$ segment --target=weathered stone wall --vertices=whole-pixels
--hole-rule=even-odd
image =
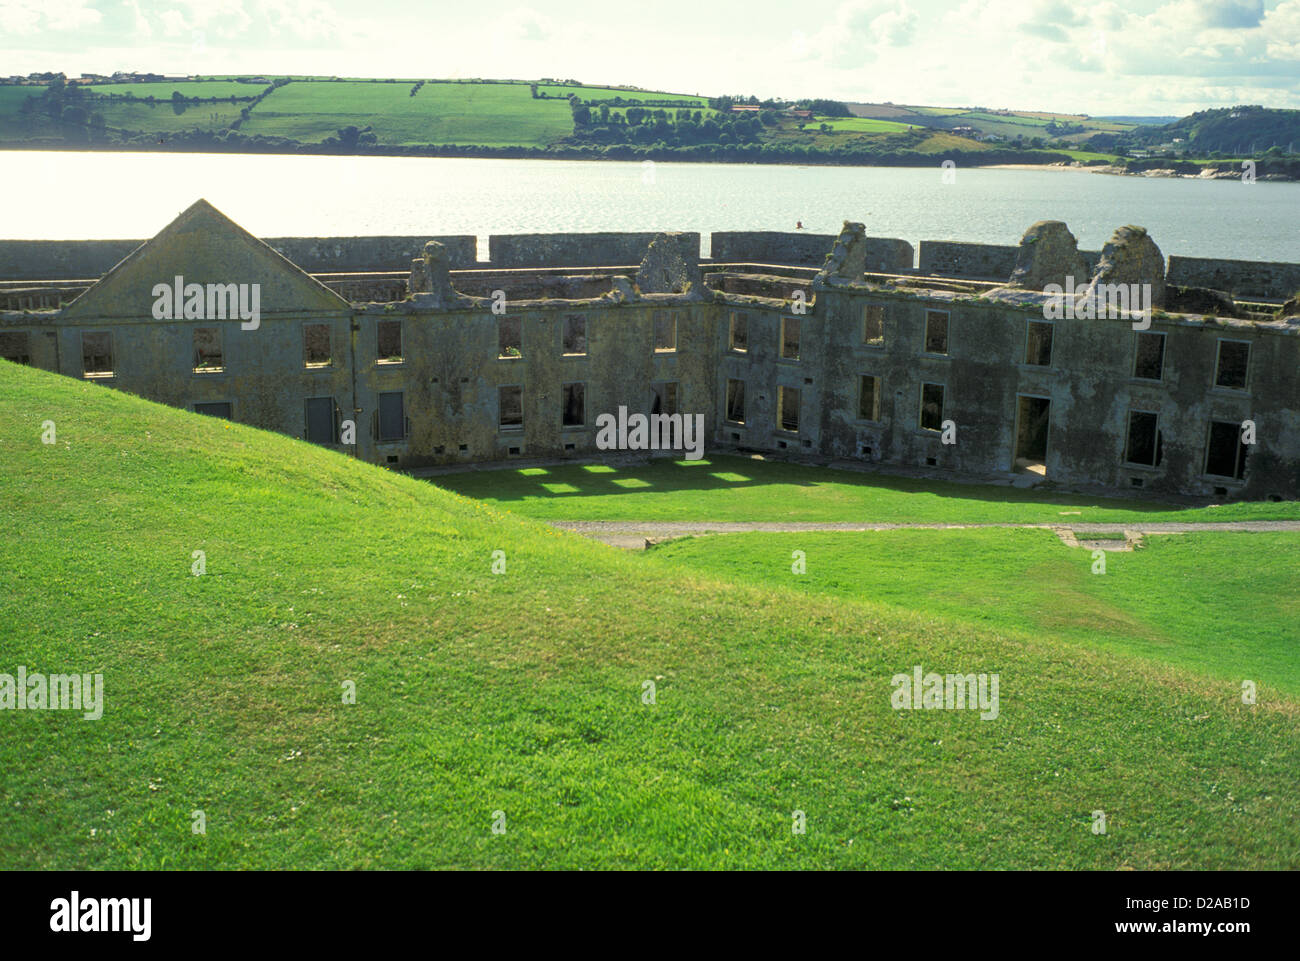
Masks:
[[[835,235],[798,232],[723,232],[711,233],[710,254],[712,261],[726,263],[749,263],[821,267],[836,239]],[[915,253],[911,244],[901,239],[869,237],[865,239],[868,272],[901,273],[909,272],[914,268]]]
[[[0,240],[0,280],[56,280],[97,278],[105,273],[143,243],[143,240],[89,240],[75,241],[53,240]]]
[[[381,271],[407,268],[411,260],[420,256],[426,242],[433,240],[444,245],[451,268],[473,268],[477,259],[477,239],[474,235],[427,236],[386,236],[307,238],[303,237],[265,239],[266,243],[301,268],[311,273]]]
[[[817,306],[829,338],[819,374],[823,387],[821,454],[914,467],[1009,475],[1015,453],[1018,398],[1024,395],[1050,399],[1046,479],[1119,490],[1255,498],[1300,496],[1300,409],[1286,381],[1300,362],[1300,338],[1292,327],[1234,322],[1211,324],[1167,315],[1155,318],[1150,330],[1166,334],[1163,376],[1158,382],[1134,379],[1135,335],[1129,320],[1055,320],[1051,366],[1023,364],[1027,323],[1044,319],[1041,310],[935,293],[916,297],[879,290],[837,288],[820,291]],[[1247,419],[1256,421],[1260,442],[1249,451],[1244,481],[1208,476],[1204,471],[1210,421],[1238,424]],[[1129,411],[1158,412],[1163,457],[1155,467],[1125,463]],[[1247,390],[1231,390],[1214,386],[1219,340],[1245,340],[1251,344]],[[920,428],[920,391],[923,382],[945,386],[944,417],[957,425],[956,444],[944,445],[940,434]],[[941,357],[924,351],[925,313],[930,310],[948,311],[949,354]],[[880,377],[880,415],[874,422],[857,417],[859,375]],[[863,308],[870,303],[884,307],[884,344],[867,347],[861,337]]]
[[[1014,245],[996,245],[951,241],[921,241],[919,245],[919,258],[918,273],[929,276],[943,276],[994,281],[1008,281],[1016,266],[1019,247]],[[1095,269],[1100,257],[1100,251],[1080,251],[1091,271]],[[1081,283],[1086,278],[1078,278]]]
[[[447,247],[453,268],[472,268],[476,262],[477,240],[471,235],[444,237],[412,236],[408,237],[390,236],[325,238],[269,238],[265,242],[307,272],[352,272],[398,270],[407,268],[411,260],[419,256],[425,242],[435,238]],[[98,278],[142,244],[144,240],[0,240],[0,280],[54,280]]]
[[[357,426],[357,457],[402,466],[595,454],[595,418],[620,406],[648,413],[655,381],[677,382],[680,412],[704,415],[710,446],[856,459],[927,470],[1011,475],[1019,396],[1050,399],[1046,479],[1067,484],[1153,492],[1253,498],[1300,496],[1300,410],[1294,394],[1294,372],[1300,365],[1300,331],[1291,323],[1210,322],[1157,314],[1150,328],[1166,337],[1162,380],[1143,382],[1132,377],[1136,334],[1127,320],[1056,319],[1050,367],[1023,364],[1027,323],[1043,320],[1042,308],[937,291],[916,291],[855,284],[820,285],[805,314],[795,314],[789,302],[734,294],[700,302],[670,296],[620,303],[615,299],[521,303],[508,309],[522,321],[522,357],[498,358],[498,318],[483,300],[457,309],[431,309],[419,296],[399,304],[267,316],[258,330],[242,331],[238,322],[157,322],[145,317],[71,321],[58,312],[0,314],[0,330],[29,332],[32,364],[81,378],[81,333],[107,330],[113,337],[114,377],[95,381],[186,409],[205,402],[230,402],[234,419],[301,437],[305,432],[305,399],[328,396]],[[1254,419],[1259,435],[1241,482],[1203,473],[1210,422]],[[1129,411],[1158,412],[1163,454],[1159,465],[1145,468],[1124,462]],[[1214,386],[1217,351],[1223,338],[1251,344],[1247,390],[1230,390]],[[380,392],[402,391],[411,432],[399,442],[379,443],[374,428]],[[957,425],[957,444],[943,444],[939,434],[920,428],[920,391],[924,381],[945,386],[944,417]],[[195,326],[221,327],[225,369],[216,375],[191,370]],[[331,330],[333,364],[313,369],[304,366],[304,326],[324,322]],[[524,425],[519,431],[499,427],[498,388],[509,383],[523,387]],[[586,419],[582,427],[563,427],[560,403],[566,383],[586,384]],[[404,360],[396,365],[378,362],[378,324],[401,321]],[[587,354],[564,356],[560,332],[569,313],[587,318]],[[663,309],[677,319],[677,351],[667,354],[653,350],[653,315]],[[948,354],[923,350],[927,311],[948,313]],[[880,414],[873,420],[858,417],[858,377],[880,377]],[[777,396],[781,386],[800,391],[799,430],[786,432],[778,422]],[[744,424],[726,421],[726,382],[731,377],[747,384]],[[863,310],[870,304],[884,310],[884,344],[862,343]],[[800,327],[798,358],[781,357],[781,320],[797,317]],[[730,317],[736,312],[748,318],[748,350],[729,349]]]
[[[656,233],[565,233],[492,235],[489,240],[489,256],[492,266],[502,268],[525,267],[574,267],[639,265]],[[698,261],[701,237],[698,232],[684,232],[675,235],[682,245],[684,258],[691,262]]]
[[[1287,300],[1300,291],[1300,264],[1296,264],[1187,257],[1172,255],[1168,260],[1167,282],[1173,285],[1203,287],[1224,291],[1241,298],[1259,297],[1268,300]]]

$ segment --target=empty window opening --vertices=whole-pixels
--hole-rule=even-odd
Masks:
[[[1130,477],[1130,481],[1131,487],[1138,488],[1144,487],[1144,479],[1140,477]]]
[[[651,414],[673,415],[679,413],[678,404],[678,382],[660,382],[652,384],[653,397]]]
[[[1150,412],[1130,411],[1127,443],[1125,459],[1127,463],[1153,467],[1160,465],[1162,458],[1162,438],[1158,426],[1158,414]]]
[[[573,443],[564,443],[564,450],[567,452],[571,452],[576,450],[576,445]]]
[[[873,452],[873,448],[865,445],[860,445],[860,455],[866,457],[871,457]]]
[[[329,326],[325,324],[308,324],[303,326],[304,346],[304,362],[306,367],[324,367],[331,365],[331,347]]]
[[[736,352],[743,353],[747,352],[748,346],[748,315],[744,313],[731,313],[730,318],[729,341],[729,349]]]
[[[335,403],[333,397],[321,397],[319,398],[308,398],[305,402],[305,429],[306,439],[312,443],[330,445],[338,442],[338,423]]]
[[[202,327],[193,329],[193,369],[195,373],[216,373],[224,370],[224,363],[220,328],[212,327]]]
[[[786,317],[781,320],[781,358],[787,360],[798,360],[800,355],[800,322],[798,318]]]
[[[522,356],[522,323],[520,318],[516,316],[504,316],[499,319],[498,324],[499,346],[499,358],[518,358]]]
[[[82,333],[83,373],[89,377],[111,377],[114,373],[112,350],[112,335],[108,332]]]
[[[1044,366],[1051,366],[1054,326],[1051,322],[1037,321],[1029,321],[1027,325],[1025,364]]]
[[[921,389],[920,420],[920,427],[925,430],[940,431],[942,427],[944,409],[945,389],[942,384],[923,383]]]
[[[30,365],[29,336],[28,332],[0,332],[0,358],[19,364]]]
[[[567,427],[582,427],[585,423],[585,385],[581,383],[564,384],[562,388],[563,399],[562,426]]]
[[[943,311],[927,310],[926,315],[925,342],[925,352],[935,354],[948,354],[948,339],[949,317],[948,312]]]
[[[778,448],[783,449],[787,449],[788,446],[785,440],[778,440],[777,443]]]
[[[232,419],[232,404],[229,402],[208,402],[194,404],[194,411],[199,414],[220,418],[228,420]]]
[[[395,465],[399,463],[399,459],[398,455],[386,455],[386,463]]]
[[[742,380],[728,379],[726,390],[726,412],[725,419],[730,422],[741,424],[745,423],[745,382]]]
[[[676,315],[667,311],[654,311],[653,316],[653,348],[655,352],[674,352],[677,348],[677,320]]]
[[[877,376],[865,375],[859,375],[858,420],[879,421],[880,387],[880,380]]]
[[[437,445],[434,449],[435,455],[440,455],[444,454],[445,449],[444,445]]]
[[[566,315],[563,324],[563,354],[568,355],[583,355],[587,353],[586,319],[584,315]]]
[[[1243,390],[1247,388],[1247,374],[1250,346],[1249,342],[1220,340],[1216,371],[1215,386]]]
[[[1158,381],[1162,379],[1163,359],[1165,344],[1165,333],[1138,332],[1136,338],[1134,377]]]
[[[408,434],[404,406],[404,394],[400,392],[387,392],[378,394],[377,427],[377,437],[380,442],[392,442],[404,440]]]
[[[739,434],[734,432],[730,435],[733,442],[739,442],[741,438]]]
[[[377,362],[381,364],[398,364],[403,362],[402,322],[398,320],[382,320],[377,322]]]
[[[1226,422],[1211,422],[1208,435],[1205,474],[1238,479],[1244,478],[1246,458],[1249,451],[1248,446],[1242,442],[1242,432],[1240,423]]]
[[[508,447],[508,454],[511,456],[519,456],[521,453],[521,447]]]
[[[499,425],[502,430],[517,430],[523,428],[522,395],[522,387],[517,385],[503,386],[499,388]]]
[[[1225,487],[1217,486],[1213,488],[1215,497],[1226,498],[1228,495],[1228,489]]]
[[[468,445],[464,444],[459,444],[458,449],[459,453],[468,453]]]
[[[782,386],[778,386],[778,410],[779,426],[781,430],[796,433],[799,429],[801,393],[800,389]]]
[[[937,466],[937,458],[931,456],[926,458],[926,466],[930,466],[932,467]]]
[[[865,305],[863,315],[863,344],[871,346],[882,346],[884,342],[883,322],[885,309],[883,305]]]
[[[1045,398],[1021,396],[1017,399],[1016,430],[1016,443],[1013,459],[1013,471],[1030,473],[1045,477],[1047,456],[1050,415],[1050,400]]]

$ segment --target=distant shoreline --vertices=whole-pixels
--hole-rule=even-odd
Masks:
[[[655,163],[740,164],[754,166],[939,168],[949,159],[959,167],[992,168],[1000,164],[979,162],[981,154],[1006,158],[1002,164],[1015,166],[1011,158],[1023,158],[1028,151],[1006,149],[972,152],[956,150],[946,153],[923,154],[907,151],[881,153],[874,156],[821,153],[804,156],[729,155],[721,151],[692,156],[681,151],[627,148],[616,155],[597,155],[576,145],[554,148],[461,146],[457,145],[372,145],[357,151],[319,143],[241,143],[236,145],[205,141],[195,142],[172,141],[163,143],[57,143],[45,144],[0,142],[0,151],[30,151],[148,153],[195,153],[217,155],[329,156],[342,157],[424,157],[462,159],[513,159],[640,163],[651,161]],[[1021,164],[1028,169],[1064,161],[1066,154],[1044,154],[1044,164]]]
[[[1136,177],[1196,180],[1241,180],[1241,171],[1211,167],[1200,167],[1198,174],[1167,167],[1162,167],[1139,170],[1131,170],[1115,165],[1087,165],[1080,163],[1065,164],[1054,162],[1046,164],[1026,164],[1016,163],[987,165],[987,169],[1030,170],[1050,170]],[[1280,182],[1300,182],[1300,178],[1277,173],[1268,173],[1257,176],[1259,181]]]
[[[1175,165],[1134,169],[1118,166],[1064,161],[1061,154],[1046,154],[1042,163],[1010,162],[980,163],[978,154],[955,151],[949,154],[889,153],[867,158],[830,155],[793,158],[746,156],[683,156],[649,150],[624,156],[593,156],[591,152],[569,147],[545,150],[516,147],[487,148],[450,145],[370,146],[363,150],[345,150],[325,144],[244,144],[223,146],[210,142],[192,143],[37,144],[0,142],[0,152],[31,152],[201,154],[205,155],[375,157],[462,159],[497,159],[640,163],[740,164],[749,166],[926,168],[942,166],[945,161],[953,160],[957,167],[970,169],[1080,172],[1136,177],[1199,180],[1241,180],[1241,169],[1231,166],[1205,166],[1182,161],[1168,161]],[[1256,180],[1274,182],[1300,182],[1300,167],[1295,174],[1275,169],[1258,173]],[[993,154],[1021,153],[1017,151],[988,151]]]

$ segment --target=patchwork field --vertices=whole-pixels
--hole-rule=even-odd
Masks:
[[[841,552],[831,581],[830,547],[808,542],[808,581],[790,585],[741,561],[789,546],[700,541],[637,554],[618,550],[290,438],[153,404],[106,388],[0,362],[0,625],[0,671],[102,673],[104,716],[91,722],[69,711],[0,710],[0,868],[644,867],[649,868],[1276,868],[1300,865],[1300,701],[1289,691],[1286,645],[1241,636],[1232,650],[1195,668],[1056,635],[1031,608],[1054,575],[1070,590],[1050,600],[1061,620],[1110,611],[1146,625],[1154,646],[1157,614],[1120,585],[1088,588],[1038,544],[1018,543],[1007,581],[1047,564],[1003,623],[980,623],[941,592],[994,604],[1008,595],[993,561],[970,555],[950,572],[937,551],[920,601],[881,579],[888,555]],[[928,670],[1000,674],[1000,712],[990,721],[969,710],[893,710],[891,677],[920,663]],[[1258,571],[1278,599],[1295,580],[1285,558],[1227,536],[1197,563],[1153,544],[1149,556],[1194,593],[1225,565]],[[1217,587],[1188,625],[1227,623],[1249,609]],[[785,505],[792,475],[761,496],[759,483],[718,479],[725,497]],[[1258,643],[1259,704],[1243,705],[1234,669]],[[922,580],[922,544],[893,543],[902,582]],[[708,483],[697,497],[678,490],[682,514],[722,499]],[[1161,574],[1153,565],[1132,587],[1152,591]],[[686,471],[733,473],[745,465],[710,463]],[[807,834],[791,833],[792,811],[807,814]],[[1107,834],[1091,832],[1095,810],[1107,812]],[[906,496],[848,492],[867,504]],[[646,504],[669,491],[617,494]]]
[[[93,104],[93,109],[102,114],[108,127],[132,131],[151,131],[161,133],[170,133],[197,128],[207,130],[223,130],[239,118],[243,103],[232,104],[225,102],[190,104],[175,106],[169,102],[150,103],[114,101]]]
[[[572,133],[571,111],[566,100],[533,100],[528,84],[431,82],[424,84],[414,96],[409,95],[412,85],[381,83],[294,83],[281,87],[264,99],[241,127],[242,133],[290,137],[305,142],[318,142],[348,125],[371,126],[381,145],[447,143],[492,146],[522,145],[543,146]]]
[[[809,160],[808,150],[834,152],[841,159],[851,154],[866,162],[881,155],[989,152],[993,146],[947,130],[962,123],[988,133],[1040,135],[1053,115],[1022,113],[1007,115],[953,108],[928,108],[872,104],[850,104],[854,117],[818,116],[806,121],[780,111],[757,129],[733,130],[726,124],[752,116],[711,109],[706,96],[615,87],[536,82],[541,97],[534,98],[529,80],[373,80],[294,76],[253,104],[269,85],[268,77],[247,78],[257,82],[237,82],[234,77],[216,76],[195,80],[92,84],[93,94],[130,94],[142,101],[152,95],[156,104],[114,102],[100,96],[83,105],[104,117],[105,129],[73,119],[27,118],[18,113],[23,100],[41,87],[0,85],[0,141],[36,147],[64,143],[158,143],[218,143],[221,149],[245,149],[248,137],[278,137],[306,145],[318,144],[350,125],[375,136],[373,148],[454,146],[490,149],[528,147],[560,154],[634,145],[663,151],[690,150],[690,159],[699,160],[701,147],[727,160],[736,146],[770,145],[795,163]],[[609,107],[612,98],[654,102],[649,110],[667,109],[671,126],[648,133],[622,123],[601,123],[601,105],[618,121],[626,118],[626,107]],[[690,124],[677,129],[675,112],[684,107],[719,122],[721,128],[703,133]],[[574,94],[593,107],[596,119],[576,126],[567,98]],[[226,98],[225,102],[171,105],[173,92],[186,97]],[[1126,128],[1123,124],[1087,121],[1088,131]]]
[[[707,97],[657,91],[649,91],[621,88],[563,85],[549,84],[538,84],[538,92],[549,97],[566,98],[576,93],[581,100],[608,100],[620,97],[624,99],[671,101],[686,106],[696,106],[703,107],[707,105]]]
[[[90,93],[104,96],[129,94],[138,99],[144,99],[151,96],[158,100],[171,100],[173,93],[179,92],[183,97],[204,99],[236,97],[241,99],[257,97],[270,83],[259,84],[231,81],[212,80],[208,81],[176,81],[162,82],[93,84],[88,88]]]
[[[863,133],[868,134],[891,133],[900,133],[912,129],[915,125],[878,119],[854,117],[845,118],[819,118],[814,124],[818,126],[824,123],[836,132]]]

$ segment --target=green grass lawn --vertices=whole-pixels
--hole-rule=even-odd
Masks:
[[[469,472],[435,476],[432,483],[523,515],[552,520],[845,522],[876,523],[1073,523],[1188,522],[1300,519],[1300,502],[1233,503],[1211,508],[1183,509],[1158,502],[1078,496],[1057,492],[957,483],[938,479],[913,479],[714,454],[698,461],[661,459],[627,466],[579,464]]]
[[[349,82],[293,82],[276,90],[255,107],[240,129],[242,133],[290,137],[305,142],[318,142],[348,125],[371,125],[380,144],[465,144],[491,146],[528,145],[543,146],[572,133],[572,116],[565,100],[533,100],[528,84],[428,82],[412,98],[408,84]]]
[[[102,672],[106,705],[98,722],[55,711],[0,711],[0,868],[532,867],[763,868],[1250,868],[1300,865],[1300,703],[1261,682],[1259,705],[1245,708],[1235,687],[1177,667],[1045,637],[1012,637],[930,611],[748,583],[729,574],[617,551],[293,439],[153,404],[109,389],[0,361],[0,671]],[[914,666],[1000,674],[1000,717],[987,723],[970,711],[893,711],[889,678]],[[1091,811],[1107,811],[1108,833],[1091,834]],[[807,812],[808,834],[791,834],[792,810]],[[193,551],[206,551],[206,573],[192,575]],[[504,551],[507,573],[491,574],[492,552]],[[342,682],[356,682],[356,704],[342,703]],[[205,812],[207,835],[191,832],[194,811]],[[42,444],[43,422],[55,422],[56,444]],[[657,684],[655,704],[642,703],[645,680]],[[491,833],[499,810],[507,833]]]
[[[712,535],[663,543],[650,552],[658,561],[679,569],[684,565],[737,582],[854,602],[865,601],[957,620],[973,627],[1030,639],[1052,638],[1086,649],[1118,650],[1195,671],[1229,687],[1248,679],[1298,698],[1300,685],[1300,555],[1296,533],[1204,533],[1151,536],[1134,552],[1107,552],[1105,574],[1093,573],[1093,551],[1066,547],[1052,532],[1028,530],[887,531],[889,532]],[[792,551],[804,551],[805,574],[792,574]]]

